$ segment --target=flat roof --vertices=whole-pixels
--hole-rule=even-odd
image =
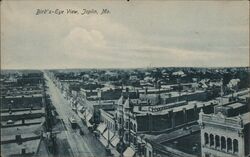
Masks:
[[[230,107],[234,109],[244,106],[246,105],[238,102],[236,103],[235,103],[227,105],[227,107]]]
[[[25,97],[32,98],[32,96],[35,97],[41,97],[44,95],[40,94],[32,94],[26,95],[20,94],[22,95],[15,95],[9,96],[5,96],[5,98],[20,98]]]
[[[34,123],[32,124],[37,123],[42,123],[45,119],[45,117],[39,117],[41,118],[29,119],[25,119],[25,124]],[[13,124],[9,125],[9,127],[13,127],[10,125],[18,125],[22,124],[22,120],[16,120],[18,121],[14,121]],[[1,124],[4,125],[8,125],[7,122],[8,121],[3,121],[2,119]]]
[[[200,126],[198,125],[192,125],[194,126],[190,126],[189,129],[183,130],[183,128],[173,131],[169,133],[163,133],[156,135],[151,135],[145,134],[145,137],[158,143],[163,143],[167,141],[172,140],[176,138],[182,137],[183,136],[188,135],[190,134],[190,130],[192,130],[192,132],[195,132],[200,130]]]
[[[32,110],[30,113],[30,110],[22,111],[12,111],[12,115],[11,113],[12,116],[19,115],[28,114],[32,113],[30,114],[41,113],[45,113],[45,111],[43,107],[42,109],[38,110]],[[1,117],[6,116],[10,116],[9,112],[3,112],[2,114],[1,112]]]
[[[250,122],[250,112],[246,112],[248,113],[242,114],[243,123],[245,124],[249,124]]]
[[[161,93],[160,96],[163,97],[167,97],[171,98],[174,97],[178,97],[180,93],[180,96],[187,95],[195,94],[199,93],[203,93],[206,91],[201,90],[197,90],[193,92],[192,91],[186,92],[179,92],[181,93],[174,91],[165,93]],[[152,97],[150,98],[155,97],[159,96],[158,95],[158,94],[153,93],[155,94],[144,94],[143,93],[144,97],[150,97],[148,98]],[[157,89],[156,91],[158,91]]]
[[[215,104],[219,102],[215,100],[211,100],[207,102],[193,101],[189,101],[187,105],[184,105],[176,107],[170,108],[168,109],[155,112],[145,111],[134,111],[142,114],[151,113],[153,115],[162,115],[166,114],[171,110],[173,110],[173,112],[178,112],[183,110],[184,107],[187,110],[194,108],[194,105],[197,105],[197,108],[203,107],[204,106],[202,105],[207,106],[211,105],[211,103]],[[151,106],[154,107],[158,107],[156,106]]]
[[[40,124],[37,124],[33,125],[27,125],[12,127],[1,128],[1,138],[2,142],[5,138],[5,140],[10,139],[14,139],[16,134],[21,134],[23,138],[24,137],[28,137],[33,136],[38,134],[42,128],[42,125]]]
[[[173,141],[168,142],[164,143],[164,145],[172,148],[176,150],[178,150],[191,155],[201,156],[201,137],[199,132],[196,133],[188,135],[180,138]]]
[[[36,153],[36,152],[39,147],[40,139],[36,139],[38,140],[32,140],[24,142],[21,144],[20,145],[16,143],[1,144],[1,154],[4,156],[9,156],[14,155],[21,154],[21,150],[24,148],[26,149],[26,153]]]

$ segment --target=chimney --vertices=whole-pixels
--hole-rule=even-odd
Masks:
[[[15,137],[16,142],[20,145],[21,143],[22,145],[22,141],[21,134],[17,134]]]
[[[129,89],[127,87],[126,89],[126,93],[128,93]]]
[[[24,146],[21,150],[21,154],[24,155],[26,154],[26,148]]]
[[[13,105],[9,104],[9,112],[12,110],[12,106]]]

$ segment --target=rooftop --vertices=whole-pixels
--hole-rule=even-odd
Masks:
[[[235,109],[246,105],[238,102],[236,103],[235,103],[227,105],[227,107],[229,107]]]
[[[107,110],[106,112],[112,116],[116,115],[115,114],[115,110]]]
[[[1,149],[2,153],[0,153],[4,156],[19,155],[21,154],[21,150],[24,148],[25,148],[25,152],[28,153],[36,153],[36,152],[39,147],[40,139],[36,139],[38,140],[32,140],[24,142],[21,144],[20,145],[16,143],[2,144],[1,145]]]
[[[21,134],[22,136],[23,137],[35,135],[40,134],[40,130],[42,129],[42,125],[40,124],[36,124],[34,125],[27,125],[12,127],[1,128],[1,140],[6,140],[14,138],[16,134]]]
[[[243,124],[249,124],[250,122],[250,112],[247,112],[247,113],[240,115],[242,116]]]
[[[211,101],[204,102],[196,101],[189,101],[187,105],[178,106],[178,107],[171,108],[160,110],[156,112],[152,112],[148,110],[149,111],[142,111],[136,110],[135,112],[142,114],[152,113],[150,114],[154,115],[162,115],[166,114],[170,111],[173,110],[173,112],[178,112],[184,109],[185,108],[187,110],[194,108],[195,104],[197,107],[198,108],[200,108],[204,106],[208,106],[212,104],[218,104],[219,102],[215,100],[211,100]],[[153,106],[156,107],[158,106]],[[168,105],[167,103],[166,105]]]
[[[167,143],[162,143],[165,145],[175,149],[179,150],[188,154],[197,155],[197,156],[201,156],[201,150],[200,145],[201,147],[201,141],[200,134],[201,133],[197,132],[193,134],[189,134],[189,135],[172,141]]]
[[[30,110],[22,111],[18,111],[12,112],[12,114],[10,115],[16,116],[16,115],[31,114],[41,113],[45,113],[44,108],[40,109],[42,110],[31,110],[31,113]],[[8,116],[10,116],[9,112],[3,112],[5,113],[1,113],[1,117]]]

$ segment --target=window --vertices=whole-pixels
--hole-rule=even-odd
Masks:
[[[128,134],[125,134],[125,141],[128,141],[129,139],[129,138]]]
[[[217,134],[215,137],[215,144],[216,148],[219,148],[220,146],[220,138]]]
[[[205,156],[206,157],[210,157],[210,155],[206,153]]]
[[[149,157],[152,157],[152,153],[153,152],[149,151]]]
[[[231,138],[227,138],[227,149],[228,151],[232,151],[232,142]]]
[[[138,144],[137,143],[137,140],[135,136],[134,138],[134,145]]]
[[[210,146],[214,146],[214,135],[212,134],[210,134]]]
[[[122,133],[122,130],[119,130],[119,134],[121,137]]]
[[[233,142],[233,149],[234,153],[237,153],[238,151],[238,140],[234,139]]]
[[[226,149],[226,142],[225,137],[222,136],[221,139],[221,147],[222,149]]]
[[[129,124],[129,129],[132,130],[133,130],[133,125],[131,121]]]
[[[205,144],[208,144],[209,143],[208,134],[206,132],[204,135]]]
[[[126,125],[125,128],[128,129],[129,129],[129,122],[126,122],[125,125]]]

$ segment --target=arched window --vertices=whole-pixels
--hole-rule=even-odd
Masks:
[[[214,135],[212,134],[210,134],[210,146],[214,146]]]
[[[205,133],[204,135],[205,145],[208,144],[209,144],[209,142],[208,133]]]
[[[221,147],[222,149],[226,149],[226,141],[225,137],[222,136],[221,139]]]
[[[129,129],[129,122],[126,122],[125,124],[125,128],[128,129]]]
[[[134,123],[130,122],[130,130],[133,130],[133,124]]]
[[[220,146],[220,138],[217,134],[215,137],[215,144],[216,148],[219,148]]]
[[[125,141],[128,141],[129,139],[129,135],[127,134],[125,134]]]
[[[232,142],[231,138],[227,138],[227,149],[228,151],[232,151]]]
[[[238,140],[234,139],[233,142],[233,152],[236,153],[237,153],[239,149],[238,148]]]

